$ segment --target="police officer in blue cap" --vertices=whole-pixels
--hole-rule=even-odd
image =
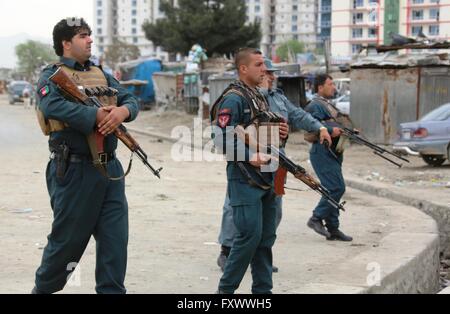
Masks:
[[[323,142],[325,140],[331,143],[331,138],[326,128],[317,120],[302,109],[292,104],[286,97],[281,89],[273,87],[276,79],[275,72],[280,71],[274,67],[270,59],[265,58],[266,73],[264,81],[260,84],[259,91],[266,99],[269,105],[270,111],[281,114],[285,119],[289,125],[298,129],[303,129],[309,132],[320,132],[320,141]],[[236,231],[233,221],[232,209],[228,195],[225,198],[219,241],[221,245],[221,251],[217,261],[219,267],[223,270],[228,256],[232,246]],[[282,196],[284,193],[284,185],[286,177],[286,171],[280,168],[277,172],[275,178],[276,208],[276,227],[280,224],[282,216]],[[273,271],[277,272],[278,268],[273,265]]]

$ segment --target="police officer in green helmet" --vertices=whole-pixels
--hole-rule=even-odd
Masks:
[[[73,18],[62,20],[54,26],[53,35],[55,53],[60,57],[60,62],[49,66],[43,70],[38,85],[38,119],[44,134],[49,136],[50,161],[47,166],[46,175],[47,185],[54,217],[47,244],[43,252],[42,262],[36,272],[35,286],[31,292],[38,294],[52,293],[62,290],[85,250],[92,235],[96,242],[96,265],[95,276],[97,293],[126,293],[124,284],[127,261],[128,227],[128,208],[125,192],[124,171],[115,154],[118,139],[112,134],[121,123],[134,120],[138,113],[138,101],[112,77],[90,62],[92,42],[90,26],[82,19]],[[98,91],[111,91],[96,95],[104,107],[100,108],[85,106],[68,99],[49,78],[58,70],[63,71],[76,82],[78,86]],[[89,143],[95,130],[104,137],[104,151],[101,157],[103,165],[109,175],[118,179],[110,180],[95,167],[93,162],[98,156],[93,156]]]

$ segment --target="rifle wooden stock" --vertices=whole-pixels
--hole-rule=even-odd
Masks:
[[[66,94],[76,101],[84,105],[89,106],[101,107],[104,105],[95,97],[88,97],[83,91],[79,89],[75,81],[68,76],[60,67],[49,79],[54,83]],[[160,178],[160,172],[162,168],[156,170],[149,164],[147,155],[140,147],[138,143],[131,135],[123,124],[120,124],[113,133],[128,149],[134,153],[136,153],[143,163],[152,171],[154,175]]]
[[[75,81],[68,76],[63,70],[60,66],[53,75],[49,77],[49,79],[65,92],[78,101],[84,103],[88,101],[89,97],[78,88],[78,86]]]

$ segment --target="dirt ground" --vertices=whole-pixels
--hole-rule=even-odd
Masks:
[[[164,166],[161,180],[156,179],[135,157],[133,169],[126,182],[130,214],[129,261],[126,283],[129,293],[214,293],[221,273],[216,264],[219,248],[217,240],[226,185],[224,162],[175,162],[171,156],[173,144],[143,136],[136,136],[155,167]],[[0,267],[0,293],[28,293],[34,285],[34,273],[40,261],[52,220],[52,216],[45,184],[45,167],[48,160],[47,140],[40,132],[33,112],[18,105],[10,106],[0,96],[0,111],[4,121],[0,128],[0,177],[2,196],[0,200]],[[274,275],[274,293],[307,292],[311,283],[333,283],[337,286],[344,280],[356,280],[353,274],[335,274],[334,267],[354,256],[376,246],[382,236],[388,232],[404,229],[411,219],[408,208],[397,214],[398,204],[349,189],[345,197],[353,204],[343,220],[343,229],[356,237],[353,243],[330,243],[313,234],[305,224],[318,200],[317,194],[311,191],[288,193],[285,198],[284,216],[274,250],[274,262],[280,269],[280,273]],[[380,162],[368,152],[358,148],[352,150],[345,162],[345,170],[361,176],[377,172],[384,178],[392,181],[399,177],[415,177],[417,171],[426,172],[430,179],[424,183],[428,188],[446,192],[446,188],[433,186],[431,179],[450,180],[448,165],[433,170],[417,161],[400,170]],[[178,112],[143,112],[133,126],[167,134],[176,125],[192,126],[194,117]],[[94,293],[95,242],[91,241],[79,266],[79,271],[65,288],[64,293]],[[293,158],[308,167],[307,145],[300,144],[300,137],[294,135],[287,152],[293,152]],[[246,293],[250,291],[251,277],[247,274],[238,292]],[[122,146],[118,153],[123,165],[127,163],[129,154]],[[289,179],[288,186],[306,190],[299,182]]]

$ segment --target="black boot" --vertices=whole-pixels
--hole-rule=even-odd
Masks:
[[[308,220],[307,225],[308,227],[312,229],[317,233],[321,235],[326,237],[326,238],[330,237],[330,233],[324,227],[321,219],[314,216],[313,216]]]
[[[31,294],[48,294],[44,292],[36,288],[38,287],[34,286],[31,292]]]
[[[338,229],[333,229],[328,231],[330,231],[330,236],[326,238],[328,239],[326,240],[335,240],[349,242],[353,240],[354,239],[350,236],[345,235],[343,232]]]
[[[231,248],[226,246],[221,245],[221,251],[219,256],[217,260],[217,263],[220,268],[221,268],[222,272],[224,271],[225,264],[230,252]]]

